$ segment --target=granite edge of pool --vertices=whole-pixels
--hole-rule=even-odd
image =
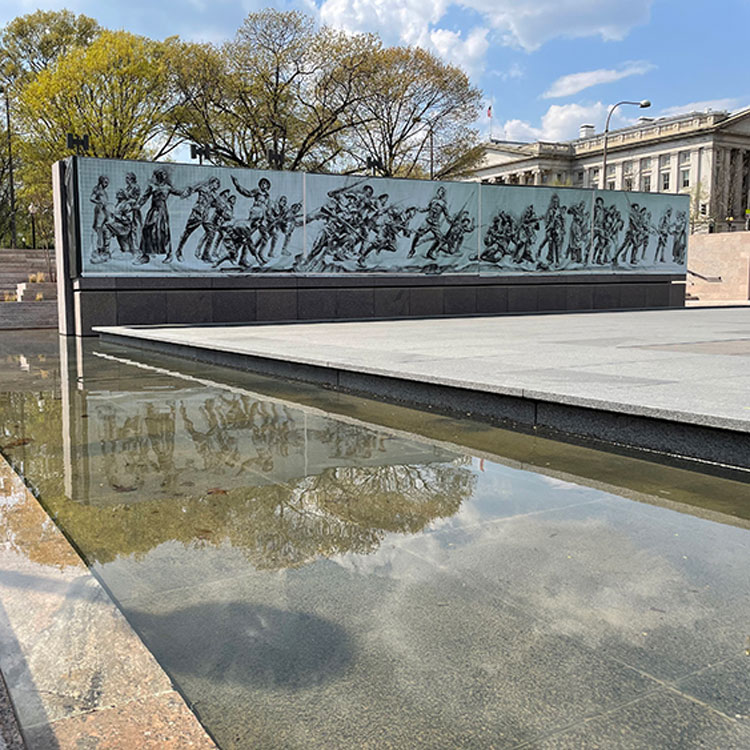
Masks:
[[[534,430],[546,435],[593,442],[601,447],[611,446],[641,453],[667,456],[692,464],[716,465],[745,473],[750,472],[750,420],[737,420],[720,416],[568,396],[564,394],[462,381],[444,377],[419,377],[382,368],[329,361],[325,358],[283,354],[257,349],[175,339],[154,329],[119,326],[94,328],[102,341],[267,375],[282,377],[385,400],[393,400],[418,408],[429,408]]]
[[[105,590],[12,467],[0,455],[0,545],[0,671],[5,680],[12,705],[0,718],[15,719],[27,750],[73,750],[89,745],[105,750],[182,750],[186,748],[205,750],[217,747],[169,678]],[[13,737],[10,725],[6,734]],[[20,746],[9,744],[9,750]]]

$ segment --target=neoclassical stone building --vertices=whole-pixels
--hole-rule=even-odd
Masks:
[[[640,118],[635,126],[609,131],[606,184],[607,189],[652,192],[687,193],[691,195],[691,223],[694,231],[728,231],[750,227],[750,108],[732,114],[720,111],[697,112],[664,118]],[[595,188],[602,188],[603,133],[595,134],[593,125],[581,125],[579,139],[559,143],[545,142],[525,143],[494,140],[487,144],[485,158],[470,179],[487,183],[534,185],[565,185]]]

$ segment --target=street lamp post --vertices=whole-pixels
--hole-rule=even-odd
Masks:
[[[10,114],[10,103],[8,90],[7,86],[0,86],[0,92],[4,94],[5,104],[6,126],[8,158],[9,180],[10,215],[12,247],[17,247],[16,211],[14,178],[13,169],[13,159]]]
[[[28,207],[28,211],[30,215],[31,220],[32,238],[32,249],[36,249],[36,227],[35,216],[38,210],[35,204],[31,203]]]
[[[628,101],[626,100],[618,102],[610,108],[606,121],[603,144],[603,158],[602,171],[603,189],[607,190],[607,151],[608,135],[611,116],[617,107],[624,104],[633,105],[642,108],[647,108],[651,106],[651,102],[646,99],[639,101]]]

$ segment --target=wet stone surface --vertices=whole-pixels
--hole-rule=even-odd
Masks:
[[[0,649],[11,692],[31,747],[201,747],[200,727],[183,721],[192,709],[222,748],[314,749],[387,748],[747,748],[750,744],[748,645],[750,614],[750,486],[665,467],[278,381],[87,343],[82,358],[39,337],[22,364],[0,337],[0,351],[15,367],[0,372],[0,449],[40,499],[49,516],[9,473],[0,490]],[[107,598],[90,570],[121,608],[100,614]],[[89,572],[59,532],[58,525],[82,553]]]

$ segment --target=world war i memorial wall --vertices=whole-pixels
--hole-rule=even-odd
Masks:
[[[485,315],[512,313],[672,307],[683,306],[688,226],[688,196],[548,187],[529,187],[268,171],[234,168],[72,157],[53,166],[61,333],[86,336],[98,325],[196,324]]]

